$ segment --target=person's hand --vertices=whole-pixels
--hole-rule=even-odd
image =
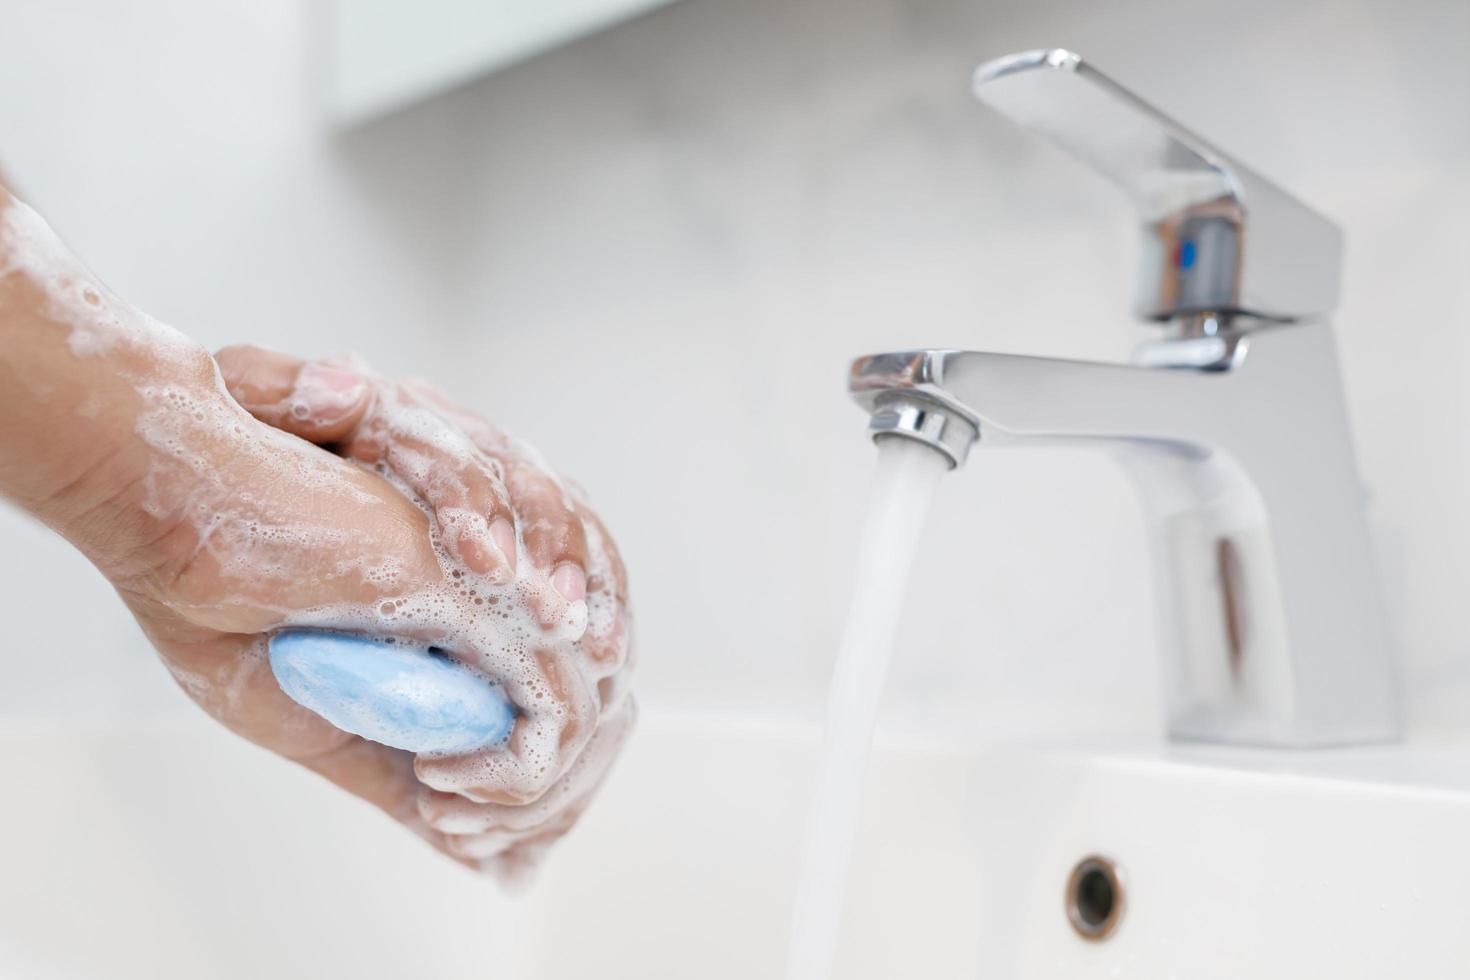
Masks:
[[[384,809],[447,851],[447,841],[420,818],[411,757],[340,732],[283,695],[264,656],[267,632],[315,609],[371,605],[399,592],[431,588],[445,579],[423,513],[388,482],[254,420],[229,397],[206,350],[153,320],[107,290],[59,240],[39,215],[0,189],[0,495],[48,524],[83,552],[115,586],[180,684],[206,711],[247,738],[309,767]]]
[[[627,650],[621,569],[599,529],[581,539],[530,507],[494,512],[511,520],[526,568],[513,580],[468,542],[479,526],[472,516],[425,510],[406,494],[416,480],[388,470],[392,481],[249,416],[225,389],[216,362],[198,345],[132,307],[100,284],[35,213],[0,190],[0,494],[49,525],[85,553],[117,589],[183,689],[210,714],[243,736],[331,779],[381,808],[444,851],[473,866],[513,871],[575,818],[632,715],[620,683]],[[510,749],[453,760],[417,759],[426,781],[464,794],[439,794],[419,780],[414,757],[341,731],[286,697],[273,678],[265,652],[268,635],[286,626],[320,626],[437,642],[503,680],[494,663],[514,675],[523,717]],[[362,407],[373,388],[360,378],[317,365],[304,368],[292,378],[310,412],[296,428],[320,423],[322,436]],[[553,584],[575,595],[577,560],[594,575],[586,599],[556,598]],[[568,567],[531,575],[531,554]],[[486,802],[461,814],[455,802],[470,796]],[[505,529],[486,523],[492,543]]]
[[[425,505],[453,587],[418,596],[406,593],[380,605],[378,624],[357,624],[328,616],[326,624],[422,636],[502,683],[521,712],[508,746],[450,758],[419,757],[416,770],[426,789],[418,797],[419,812],[453,854],[509,874],[535,863],[543,849],[572,825],[605,773],[633,720],[626,684],[630,655],[626,576],[607,531],[579,494],[556,476],[535,453],[425,385],[389,382],[353,361],[311,362],[254,347],[233,347],[216,355],[229,391],[254,417],[373,469]]]

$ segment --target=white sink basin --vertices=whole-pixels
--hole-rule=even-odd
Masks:
[[[515,900],[437,857],[368,808],[200,720],[81,733],[14,731],[0,736],[6,834],[0,837],[0,977],[233,977],[742,978],[779,977],[816,731],[655,716],[647,720],[601,800],[525,899]],[[837,978],[1464,977],[1470,960],[1470,845],[1470,751],[1400,748],[1299,756],[1143,746],[1106,752],[995,745],[974,751],[885,743],[875,758]],[[1113,858],[1124,876],[1126,911],[1109,940],[1085,942],[1067,922],[1063,892],[1075,861],[1094,852]]]
[[[984,976],[1069,978],[1464,977],[1470,969],[1470,895],[1465,888],[1470,852],[1465,843],[1470,797],[1463,786],[1470,759],[1465,753],[1402,749],[1357,750],[1302,756],[1186,748],[1095,754],[988,754],[971,769],[973,787],[996,786],[994,804],[976,798],[972,811],[983,850],[979,864]],[[1081,942],[1062,915],[1064,886],[1073,863],[1092,850],[1114,858],[1126,878],[1127,908],[1113,936],[1105,942]]]

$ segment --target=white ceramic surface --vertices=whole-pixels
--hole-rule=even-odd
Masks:
[[[364,805],[200,721],[75,734],[10,730],[0,740],[6,832],[0,840],[0,978],[454,977],[748,980],[780,976],[798,840],[816,744],[814,729],[655,715],[646,722],[599,804],[554,858],[528,897],[513,899],[432,853]],[[995,744],[967,751],[885,739],[873,769],[836,978],[1017,978],[1460,977],[1470,959],[1464,830],[1470,823],[1470,752],[1425,747],[1338,752],[1300,757],[1135,745],[1105,751]],[[1127,912],[1113,939],[1096,945],[1077,939],[1064,919],[1063,888],[1073,862],[1094,851],[1117,860],[1127,880]]]

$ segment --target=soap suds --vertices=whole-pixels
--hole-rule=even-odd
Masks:
[[[195,347],[184,335],[124,303],[90,273],[35,210],[13,197],[0,215],[0,278],[19,272],[43,290],[48,300],[47,315],[57,322],[69,324],[68,345],[77,356],[94,356],[125,347],[159,356]]]
[[[524,536],[547,522],[539,516],[517,527],[514,577],[502,569],[478,575],[445,546],[469,538],[492,542],[487,516],[466,508],[433,509],[425,501],[463,488],[463,471],[478,463],[503,501],[510,477],[499,460],[475,447],[493,443],[516,468],[516,477],[555,486],[568,513],[580,513],[570,490],[533,450],[444,402],[442,411],[405,403],[379,404],[381,459],[364,467],[305,446],[300,440],[257,422],[229,397],[215,367],[212,386],[189,387],[207,359],[190,339],[126,304],[86,270],[34,210],[13,199],[0,215],[0,277],[19,272],[44,292],[47,316],[66,329],[68,349],[80,359],[127,351],[137,374],[117,369],[139,398],[134,431],[155,451],[142,488],[144,510],[165,525],[193,530],[193,550],[186,567],[210,570],[212,606],[180,607],[185,616],[235,609],[260,610],[275,586],[284,595],[298,575],[356,576],[384,595],[369,602],[276,610],[278,627],[312,627],[352,632],[392,642],[399,636],[434,645],[502,686],[520,712],[508,745],[453,757],[419,757],[417,774],[428,787],[474,800],[536,800],[558,786],[545,805],[581,801],[600,777],[632,717],[632,704],[626,696],[630,625],[624,597],[614,592],[616,558],[595,521],[577,521],[587,540],[588,598],[568,603],[550,586],[550,570],[535,567]],[[369,469],[413,501],[425,514],[441,582],[410,588],[399,556],[325,518],[314,523],[298,499],[309,495],[318,512],[382,503],[342,469]],[[181,687],[205,705],[230,703],[266,665],[264,640],[234,668],[230,683],[170,666]],[[339,555],[326,567],[302,571],[302,555]],[[307,391],[308,401],[330,402],[330,394]],[[96,400],[86,400],[79,411],[97,413]]]

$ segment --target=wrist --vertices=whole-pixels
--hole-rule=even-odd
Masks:
[[[75,259],[37,214],[0,191],[0,493],[65,536],[105,568],[128,560],[164,532],[142,504],[152,458],[159,453],[138,432],[142,415],[179,406],[153,403],[161,393],[188,393],[195,403],[226,398],[206,350],[157,324],[110,293]]]
[[[0,496],[7,496],[81,550],[112,581],[147,573],[166,563],[166,556],[177,550],[174,532],[179,522],[175,508],[160,507],[161,477],[171,473],[173,485],[188,467],[178,456],[187,452],[187,447],[170,447],[160,438],[150,439],[148,429],[167,429],[178,418],[203,410],[215,412],[227,397],[189,376],[154,375],[148,375],[143,389],[102,383],[78,394],[28,433],[0,433]],[[6,465],[16,459],[19,443],[19,466]]]

